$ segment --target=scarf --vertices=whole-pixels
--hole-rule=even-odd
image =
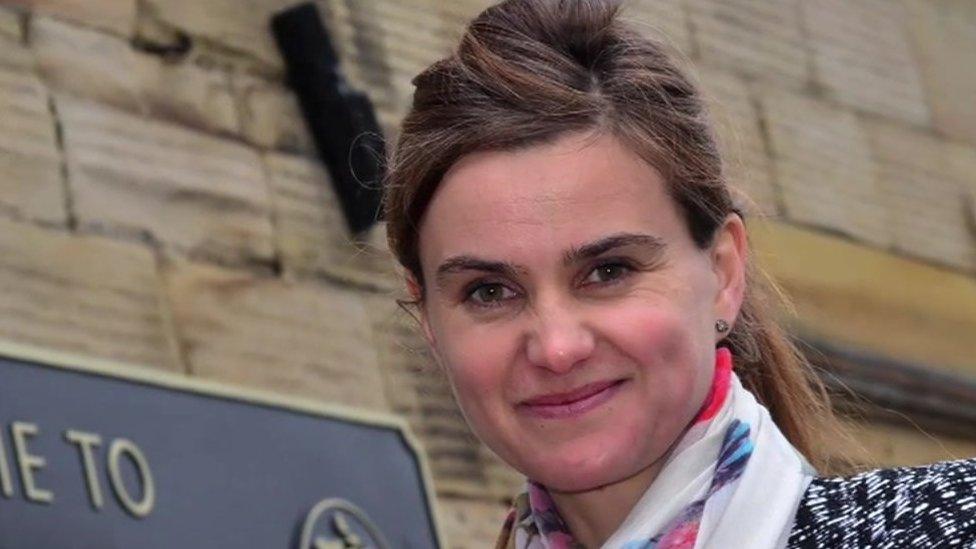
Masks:
[[[619,527],[601,547],[605,549],[679,549],[745,547],[757,549],[785,548],[799,501],[816,472],[781,433],[766,410],[742,385],[732,369],[732,357],[728,349],[718,348],[711,389],[700,411],[674,447],[658,475]],[[516,499],[498,540],[497,549],[573,549],[582,546],[572,536],[544,486],[529,480],[525,492]]]

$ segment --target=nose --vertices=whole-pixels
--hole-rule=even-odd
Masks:
[[[592,355],[595,345],[595,337],[578,312],[567,306],[549,305],[543,309],[537,308],[532,328],[528,336],[526,353],[530,363],[555,373],[565,373],[571,370],[578,364]]]

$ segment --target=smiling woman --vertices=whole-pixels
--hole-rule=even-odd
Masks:
[[[473,431],[498,455],[528,478],[526,493],[518,497],[499,541],[499,547],[794,547],[951,539],[932,524],[953,526],[956,539],[970,540],[976,525],[961,522],[967,499],[943,499],[937,510],[898,514],[898,521],[867,524],[863,519],[945,494],[932,491],[966,487],[957,475],[976,470],[972,463],[918,473],[936,479],[916,494],[900,488],[909,472],[836,481],[817,477],[831,468],[813,442],[835,428],[825,395],[806,363],[770,316],[768,293],[750,267],[746,228],[725,178],[711,127],[697,91],[657,44],[635,33],[617,19],[617,3],[593,0],[510,0],[485,11],[469,25],[455,54],[434,64],[415,79],[416,95],[391,161],[385,204],[391,246],[401,263],[429,346],[451,382],[458,403]],[[891,498],[863,502],[850,494],[891,481],[899,488]],[[852,523],[827,519],[830,513],[851,518]]]
[[[713,328],[715,318],[733,319],[742,299],[745,239],[741,220],[732,214],[713,246],[701,251],[691,238],[659,174],[608,133],[572,133],[547,144],[514,151],[470,153],[447,171],[426,213],[420,231],[422,276],[435,282],[424,296],[425,331],[440,362],[445,364],[462,409],[475,432],[505,460],[555,491],[576,492],[630,477],[636,487],[655,475],[661,457],[699,409],[711,382],[715,343],[721,336]]]

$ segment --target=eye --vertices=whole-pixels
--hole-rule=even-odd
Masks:
[[[516,294],[514,291],[502,284],[497,283],[485,283],[477,285],[468,292],[467,296],[467,300],[479,306],[494,306],[505,300],[514,298]]]
[[[609,262],[598,265],[591,271],[583,282],[583,284],[596,284],[612,282],[630,274],[633,270],[630,266],[619,262]]]

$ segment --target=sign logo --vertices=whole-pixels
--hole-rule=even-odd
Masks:
[[[307,514],[302,530],[299,549],[390,549],[380,531],[362,510],[350,502],[337,498],[329,498],[318,502]]]

